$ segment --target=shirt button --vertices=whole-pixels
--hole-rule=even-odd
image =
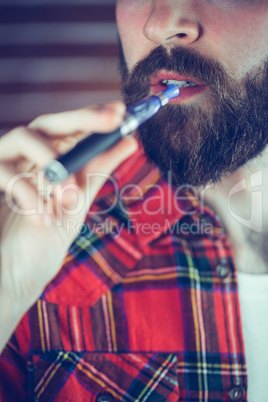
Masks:
[[[243,387],[234,387],[234,388],[230,390],[229,395],[231,401],[242,401],[244,399],[245,395],[245,391]]]
[[[114,398],[111,393],[106,392],[108,393],[103,393],[99,394],[96,398],[96,402],[114,402]]]
[[[230,269],[227,265],[223,264],[219,264],[216,268],[216,273],[219,277],[223,279],[228,278],[226,277],[230,276],[230,272],[231,273]]]
[[[206,215],[204,215],[200,217],[200,224],[204,226],[202,227],[211,227],[212,225],[212,221],[210,217]]]
[[[207,215],[204,215],[200,217],[199,221],[201,234],[203,234],[207,235],[207,236],[212,238],[213,237],[214,223],[211,217]]]

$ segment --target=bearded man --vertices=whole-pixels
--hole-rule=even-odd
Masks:
[[[268,321],[265,317],[268,306],[267,239],[268,216],[265,202],[268,198],[265,150],[267,143],[267,105],[268,5],[265,0],[117,0],[117,21],[120,39],[123,96],[127,106],[175,82],[180,88],[181,94],[136,132],[93,160],[65,183],[54,187],[47,198],[25,172],[30,163],[38,170],[89,132],[109,132],[121,123],[125,110],[122,103],[90,107],[76,111],[40,116],[27,126],[14,129],[1,139],[1,188],[4,195],[1,210],[0,345],[3,350],[0,363],[2,400],[12,400],[131,401],[267,401],[266,370],[268,360]],[[83,201],[77,209],[77,199]]]

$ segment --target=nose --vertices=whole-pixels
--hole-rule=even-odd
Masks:
[[[153,42],[166,46],[183,45],[189,45],[197,41],[201,34],[201,28],[196,14],[190,4],[192,0],[153,0],[152,3],[150,14],[143,29],[143,32],[146,38]]]

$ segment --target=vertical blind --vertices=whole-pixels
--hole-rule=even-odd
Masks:
[[[120,98],[119,83],[117,33],[115,21],[115,0],[0,0],[0,135],[16,126],[28,124],[32,119],[41,114],[70,110],[92,104],[107,102]]]

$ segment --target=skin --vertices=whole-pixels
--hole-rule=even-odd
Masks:
[[[210,57],[221,64],[233,78],[240,80],[249,72],[258,68],[268,55],[268,23],[268,5],[266,1],[259,0],[210,0],[118,0],[116,13],[118,27],[127,64],[130,69],[147,54],[161,44],[168,49],[178,45],[190,48],[197,51],[205,57]]]

